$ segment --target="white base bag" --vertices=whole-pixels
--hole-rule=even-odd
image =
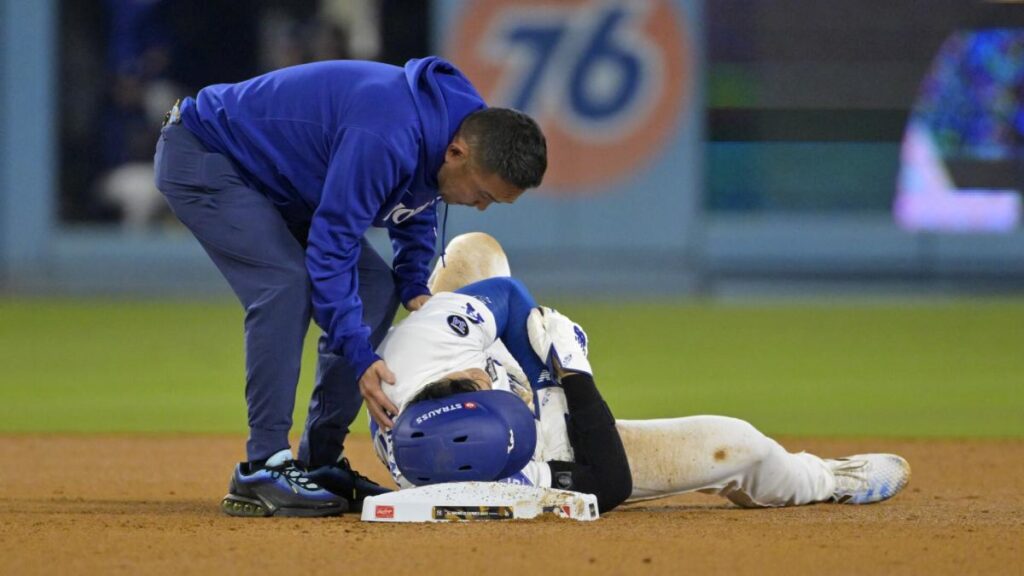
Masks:
[[[555,489],[488,482],[461,482],[438,484],[401,490],[364,499],[361,520],[372,522],[456,522],[490,520],[532,519],[541,515],[583,521],[599,519],[596,496]]]

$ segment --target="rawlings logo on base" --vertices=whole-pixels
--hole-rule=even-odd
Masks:
[[[375,506],[375,518],[380,519],[394,519],[394,506]]]

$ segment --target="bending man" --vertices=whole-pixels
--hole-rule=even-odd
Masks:
[[[446,60],[430,57],[408,62],[404,68],[371,62],[328,61],[282,69],[239,83],[208,86],[169,112],[155,152],[156,183],[178,218],[190,229],[227,281],[245,310],[246,382],[249,432],[246,461],[235,468],[223,509],[233,515],[327,515],[340,513],[358,502],[348,494],[359,479],[341,457],[347,431],[364,398],[375,419],[388,426],[391,407],[379,386],[394,377],[374,350],[390,326],[399,302],[414,311],[430,297],[427,280],[435,250],[437,201],[485,209],[493,203],[514,203],[526,189],[539,185],[546,167],[546,144],[538,125],[526,115],[509,109],[489,109],[467,78]],[[322,330],[315,384],[296,465],[288,442],[304,339],[311,316]],[[378,256],[363,236],[371,226],[387,229],[395,252],[391,267]]]

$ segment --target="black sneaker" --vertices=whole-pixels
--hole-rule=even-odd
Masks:
[[[383,487],[353,470],[347,458],[342,458],[340,462],[307,471],[307,477],[332,493],[344,497],[348,504],[348,510],[355,512],[361,512],[364,499],[369,496],[374,496],[390,492],[391,490]]]
[[[296,465],[295,460],[287,460],[276,466],[253,466],[249,463],[241,463],[236,466],[229,485],[229,493],[223,498],[221,506],[227,515],[248,517],[291,516],[304,517],[318,517],[339,515],[349,510],[348,500],[329,491],[311,479],[305,471]]]

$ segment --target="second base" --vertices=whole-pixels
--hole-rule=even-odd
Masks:
[[[525,519],[535,518],[542,515],[584,521],[597,520],[599,516],[595,495],[553,489],[489,482],[463,482],[441,484],[412,488],[366,498],[363,505],[361,520],[375,522],[440,522]]]

